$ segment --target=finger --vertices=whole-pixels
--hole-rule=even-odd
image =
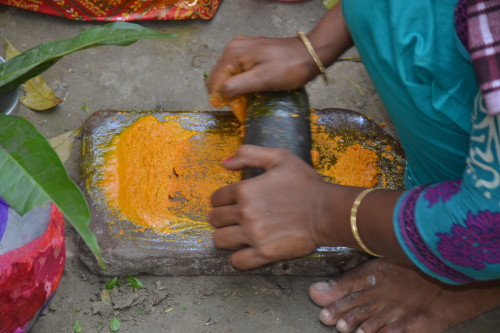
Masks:
[[[213,233],[213,242],[215,247],[220,248],[232,250],[236,250],[248,244],[249,242],[244,232],[242,226],[230,226],[218,229]]]
[[[257,65],[252,65],[252,67],[248,68],[250,66],[244,66],[244,71],[224,78],[224,80],[220,85],[216,86],[218,92],[224,97],[229,99],[240,96],[255,92],[270,90],[270,85],[261,70],[261,66]]]
[[[253,247],[249,247],[238,250],[231,257],[231,264],[236,268],[242,270],[247,270],[256,268],[273,262],[272,260],[267,259],[259,254]]]
[[[221,206],[213,209],[209,211],[209,215],[208,220],[214,227],[219,228],[228,226],[238,224],[238,220],[237,209],[236,205],[227,205],[225,206]]]
[[[271,148],[247,144],[241,146],[236,153],[236,154],[222,162],[222,165],[229,170],[240,170],[246,168],[256,168],[265,170],[269,170],[280,164],[285,159],[297,159],[294,155],[284,149],[276,148]]]
[[[221,188],[220,188],[213,193],[211,199],[211,203],[214,208],[223,206],[232,205],[236,203],[237,201],[236,188],[236,184],[238,183],[234,183]]]
[[[210,94],[219,93],[220,87],[232,76],[242,71],[241,70],[239,63],[233,59],[234,60],[223,60],[218,63],[214,67],[210,72],[205,82],[207,88]]]

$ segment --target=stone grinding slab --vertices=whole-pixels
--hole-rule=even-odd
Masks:
[[[149,111],[131,112],[104,110],[92,114],[85,123],[82,136],[82,154],[81,158],[82,178],[81,186],[89,204],[92,218],[90,228],[96,235],[102,254],[106,269],[99,267],[94,257],[81,239],[78,243],[78,257],[94,273],[106,276],[117,276],[129,274],[142,274],[182,276],[183,275],[283,275],[306,276],[335,276],[358,265],[370,257],[359,251],[342,247],[317,249],[311,256],[284,261],[249,271],[240,271],[230,266],[229,257],[233,252],[214,248],[211,239],[211,230],[207,228],[200,229],[196,228],[162,235],[149,229],[141,232],[137,232],[142,226],[118,217],[108,206],[102,194],[92,181],[100,170],[108,145],[112,138],[141,117],[151,115],[162,121],[170,116],[176,116],[179,123],[187,129],[195,129],[204,133],[219,131],[227,135],[240,136],[239,125],[230,111]],[[341,135],[353,143],[370,142],[374,151],[381,157],[388,145],[392,146],[393,156],[392,160],[379,158],[379,166],[385,179],[385,186],[391,188],[403,188],[404,154],[398,142],[386,133],[381,127],[361,114],[352,111],[340,109],[315,110],[316,117],[314,121],[322,126],[332,137]]]

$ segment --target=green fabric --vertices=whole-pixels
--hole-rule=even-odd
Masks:
[[[344,15],[355,44],[375,86],[397,129],[407,155],[407,166],[406,183],[407,187],[446,180],[462,178],[468,149],[471,126],[470,116],[474,97],[478,87],[470,61],[456,34],[454,26],[454,8],[456,0],[433,1],[429,0],[408,1],[394,0],[390,1],[372,0],[343,0]]]

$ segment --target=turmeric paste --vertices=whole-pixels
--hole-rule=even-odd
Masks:
[[[379,174],[382,172],[378,166],[378,155],[373,151],[363,147],[358,143],[350,143],[341,136],[337,135],[332,139],[330,133],[327,132],[323,126],[317,124],[312,117],[311,125],[313,140],[313,147],[314,155],[321,155],[321,160],[315,166],[318,172],[324,176],[328,181],[339,184],[346,185],[364,187],[375,187],[379,182]]]
[[[224,99],[220,94],[216,93],[210,96],[209,101],[211,105],[217,108],[220,108],[225,106],[229,106],[234,115],[242,126],[245,122],[247,102],[247,97],[243,95],[229,100]]]
[[[378,178],[380,171],[377,165],[378,157],[376,153],[371,150],[364,148],[357,143],[346,148],[345,152],[340,152],[338,155],[337,163],[328,170],[327,171],[337,182],[338,184],[356,186],[369,188],[376,186],[379,180]]]
[[[241,177],[240,173],[226,170],[220,165],[220,161],[232,156],[239,146],[241,140],[237,133],[214,130],[208,131],[193,124],[188,130],[177,115],[170,115],[158,120],[155,116],[149,115],[140,118],[113,137],[103,157],[100,180],[97,184],[103,193],[109,208],[118,213],[117,217],[131,221],[141,226],[134,231],[141,232],[151,230],[161,233],[169,233],[194,228],[212,228],[207,221],[211,195],[214,191],[226,185],[239,181]],[[313,115],[311,122],[313,138],[313,159],[316,170],[328,180],[334,183],[365,187],[374,187],[380,180],[382,187],[386,181],[386,175],[382,173],[378,165],[378,155],[373,150],[365,148],[366,142],[360,143],[340,135],[334,136],[316,122],[317,116]],[[391,146],[387,146],[384,154],[394,153]]]
[[[166,233],[176,230],[194,227],[199,228],[211,228],[206,221],[212,192],[221,187],[237,181],[240,177],[238,173],[229,171],[220,166],[220,161],[232,155],[239,145],[239,138],[205,133],[183,128],[174,116],[161,122],[151,115],[139,119],[113,138],[108,151],[104,156],[103,177],[99,185],[104,191],[110,207],[119,212],[121,217],[153,230]]]

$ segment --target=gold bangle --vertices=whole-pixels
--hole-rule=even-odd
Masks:
[[[316,64],[319,69],[324,81],[325,81],[325,84],[328,84],[328,79],[326,75],[326,71],[324,66],[319,57],[315,51],[311,43],[303,31],[298,31],[297,33],[300,38],[305,46],[312,57]]]
[[[351,209],[350,222],[351,230],[354,237],[356,241],[363,251],[373,256],[378,257],[383,257],[373,252],[365,245],[360,236],[358,231],[357,224],[357,220],[356,216],[358,208],[365,196],[371,192],[380,188],[377,187],[373,188],[366,189],[359,193],[354,202]]]

